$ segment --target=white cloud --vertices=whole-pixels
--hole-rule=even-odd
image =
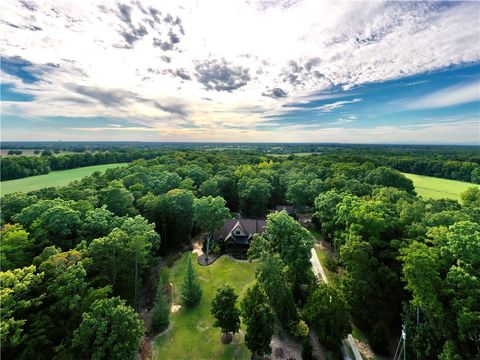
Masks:
[[[347,101],[338,101],[336,102],[323,105],[316,108],[314,109],[319,110],[322,112],[330,112],[334,110],[342,107],[347,104],[356,103],[361,101],[363,100],[359,98],[355,98],[355,99]]]
[[[226,125],[252,127],[266,114],[279,114],[292,108],[281,106],[298,100],[337,98],[342,94],[317,94],[337,86],[349,88],[362,84],[393,79],[480,60],[478,2],[451,3],[446,6],[428,2],[346,2],[310,0],[281,2],[249,1],[203,1],[187,0],[180,2],[150,0],[124,1],[131,9],[125,18],[116,3],[109,1],[37,1],[35,12],[25,8],[20,1],[5,0],[0,3],[0,51],[3,57],[18,56],[40,66],[49,63],[59,65],[41,75],[42,82],[25,85],[15,79],[16,86],[23,92],[36,96],[37,100],[29,103],[2,102],[2,113],[30,116],[98,116],[128,119],[140,126],[159,127],[163,134],[180,134],[187,137],[187,130],[180,127],[186,119],[200,129],[216,133],[207,136],[217,139],[217,135],[230,136],[235,133],[219,128]],[[289,95],[275,99],[261,95],[275,87]],[[328,112],[344,105],[349,101],[337,101],[317,109]],[[196,74],[199,67],[211,72],[202,74],[205,83],[199,83]],[[163,13],[158,23],[149,8],[155,8]],[[209,73],[215,86],[207,87]],[[175,22],[178,16],[183,30]],[[169,36],[172,30],[178,41]],[[88,90],[97,95],[87,96]],[[459,100],[452,95],[450,102]],[[210,66],[198,66],[209,62]]]
[[[478,101],[480,101],[480,82],[478,81],[452,86],[439,90],[407,103],[405,107],[410,110],[425,109],[442,108],[457,105]]]

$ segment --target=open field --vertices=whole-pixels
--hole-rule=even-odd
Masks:
[[[406,173],[402,173],[408,178],[412,180],[415,186],[415,190],[417,194],[425,198],[437,199],[446,198],[452,199],[460,201],[461,199],[459,195],[471,187],[476,187],[480,188],[480,185],[471,183],[439,178]]]
[[[1,196],[15,192],[26,192],[36,190],[47,187],[52,187],[65,185],[74,180],[77,180],[89,175],[96,171],[100,171],[102,172],[108,169],[125,165],[128,163],[117,163],[113,164],[110,164],[91,166],[72,169],[59,171],[53,171],[48,174],[28,177],[19,179],[4,181],[0,183],[0,192]]]
[[[156,339],[153,351],[156,359],[250,359],[251,355],[244,343],[243,332],[235,335],[233,341],[227,345],[223,345],[220,340],[221,330],[213,327],[214,320],[210,312],[212,299],[217,288],[224,284],[228,284],[234,288],[240,297],[248,286],[254,281],[257,264],[244,261],[235,261],[226,256],[220,258],[210,266],[199,266],[196,261],[196,255],[192,254],[195,268],[201,282],[203,293],[201,301],[194,309],[187,309],[182,307],[176,312],[172,314],[170,320],[171,324],[169,329],[161,336]],[[173,285],[173,304],[181,304],[179,291],[186,268],[188,253],[184,253],[171,269],[170,280]]]

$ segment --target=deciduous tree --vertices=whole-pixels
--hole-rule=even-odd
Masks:
[[[273,335],[274,315],[269,305],[267,296],[261,286],[257,283],[256,283],[247,290],[241,302],[241,310],[243,322],[245,323],[246,327],[245,341],[248,348],[252,353],[261,356],[271,354],[271,348],[270,343]]]
[[[220,327],[226,338],[226,343],[230,342],[232,338],[231,333],[235,333],[239,331],[240,327],[240,312],[236,305],[236,302],[238,297],[233,288],[226,284],[217,289],[214,297],[212,301],[211,313],[215,319],[214,327]]]

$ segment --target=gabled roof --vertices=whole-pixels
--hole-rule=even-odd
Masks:
[[[230,239],[239,244],[248,244],[251,238],[255,234],[262,234],[265,230],[266,220],[248,219],[229,219],[225,221],[225,222],[223,227],[215,232],[213,236],[213,241],[225,241]],[[231,232],[237,227],[239,226],[248,236],[237,236]]]

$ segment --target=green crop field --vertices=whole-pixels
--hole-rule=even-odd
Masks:
[[[417,194],[425,198],[439,199],[444,198],[454,199],[460,201],[461,199],[459,195],[471,187],[476,187],[480,188],[480,185],[471,183],[439,178],[419,175],[407,173],[403,173],[405,176],[413,181]]]
[[[196,255],[192,254],[194,265],[203,289],[203,295],[200,303],[192,309],[181,308],[170,316],[170,328],[162,335],[157,338],[154,345],[154,359],[250,359],[251,355],[244,343],[243,332],[235,334],[232,342],[224,346],[221,341],[221,329],[212,327],[214,320],[211,314],[211,302],[217,288],[224,284],[228,284],[234,288],[237,294],[241,296],[247,287],[254,281],[257,264],[244,261],[235,261],[226,256],[220,258],[210,266],[199,266],[196,261]],[[170,279],[173,285],[173,304],[181,304],[179,291],[186,268],[188,253],[185,253],[174,265],[171,270]]]
[[[102,172],[108,169],[125,165],[128,163],[114,163],[116,164],[111,164],[91,166],[72,169],[59,171],[53,171],[48,174],[28,177],[25,178],[0,182],[0,192],[1,196],[15,192],[26,192],[36,190],[47,187],[52,187],[65,185],[74,180],[77,180],[89,175],[96,171],[100,171]]]

